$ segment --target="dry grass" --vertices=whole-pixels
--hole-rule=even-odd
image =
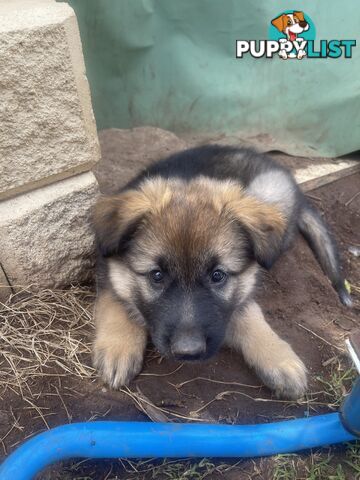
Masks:
[[[6,304],[0,303],[0,392],[5,393],[8,388],[30,401],[33,396],[31,389],[32,381],[38,377],[70,375],[82,378],[87,377],[93,377],[95,372],[90,363],[92,324],[92,308],[94,300],[94,293],[87,288],[73,287],[66,290],[42,290],[37,293],[30,293],[29,289],[23,289],[11,296]]]
[[[92,379],[97,375],[91,365],[91,343],[93,331],[92,316],[95,293],[88,288],[76,286],[65,290],[42,290],[37,293],[30,293],[30,289],[23,289],[12,296],[6,304],[0,304],[0,393],[10,389],[22,397],[29,407],[37,408],[33,402],[32,381],[41,377],[56,377],[69,376]],[[156,405],[139,390],[135,391],[126,387],[121,390],[135,405],[153,421],[205,421],[199,414],[214,402],[224,400],[230,395],[244,396],[256,402],[265,402],[289,404],[289,402],[272,398],[261,398],[258,393],[259,385],[247,385],[236,382],[224,382],[197,377],[173,386],[179,391],[187,384],[196,381],[217,383],[236,388],[227,389],[215,395],[213,399],[194,411],[181,414]],[[337,367],[333,366],[333,374],[331,379],[320,381],[325,388],[295,402],[299,406],[306,406],[308,411],[315,410],[320,406],[326,406],[330,409],[337,408],[343,393],[340,388],[345,370],[346,381],[352,375],[339,362],[338,352],[335,356]],[[333,394],[332,387],[337,388],[337,395]],[[147,376],[160,374],[142,373]],[[319,397],[326,398],[326,402],[319,400]],[[56,392],[61,399],[61,392]],[[337,396],[335,403],[332,399]]]

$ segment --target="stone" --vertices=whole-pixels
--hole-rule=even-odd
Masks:
[[[101,159],[93,170],[98,180],[101,191],[108,194],[116,192],[144,168],[153,162],[159,159],[186,148],[187,143],[169,131],[154,127],[139,127],[131,129],[108,129],[99,132],[99,140],[101,148]]]
[[[60,287],[75,282],[86,281],[93,276],[94,254],[94,240],[92,231],[90,227],[90,209],[98,193],[98,184],[92,172],[87,172],[0,202],[0,242],[1,246],[0,263],[11,286],[15,288],[30,285],[35,289],[39,287]]]
[[[0,63],[1,67],[0,84],[1,97],[0,108],[0,199],[9,197],[91,169],[94,164],[99,158],[99,148],[88,83],[86,78],[80,38],[75,13],[66,3],[58,3],[53,0],[1,0],[0,5]]]

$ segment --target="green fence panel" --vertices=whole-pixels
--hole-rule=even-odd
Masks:
[[[335,2],[306,0],[291,4],[284,0],[263,1],[259,0],[70,0],[70,4],[74,9],[78,18],[98,128],[129,128],[134,126],[151,125],[178,132],[189,132],[211,134],[224,133],[246,141],[266,144],[293,154],[320,156],[338,156],[360,149],[360,9],[358,1]],[[359,45],[352,49],[352,58],[312,58],[281,60],[276,53],[274,58],[253,58],[249,55],[235,59],[235,44],[238,39],[254,40],[269,39],[270,21],[289,8],[305,12],[316,28],[315,47],[320,39],[356,39]]]

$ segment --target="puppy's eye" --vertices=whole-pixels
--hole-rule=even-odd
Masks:
[[[226,278],[226,276],[227,276],[225,272],[219,269],[215,270],[214,270],[211,275],[211,281],[214,283],[219,283],[223,282]]]
[[[288,20],[287,24],[289,27],[292,23],[291,20]]]
[[[151,280],[155,283],[159,283],[163,281],[164,277],[164,275],[162,271],[160,270],[152,270],[149,275]]]

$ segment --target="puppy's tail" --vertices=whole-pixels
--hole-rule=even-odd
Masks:
[[[342,303],[348,307],[352,307],[352,302],[351,297],[346,288],[344,279],[341,272],[338,250],[335,240],[330,233],[326,224],[316,209],[305,200],[299,216],[298,227],[300,231],[307,241],[319,263],[323,271],[329,278],[334,288],[337,292]]]

